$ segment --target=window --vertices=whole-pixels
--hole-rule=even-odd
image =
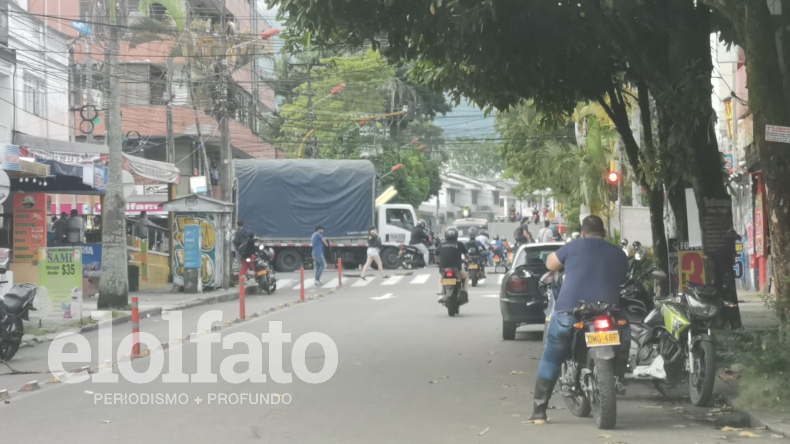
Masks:
[[[391,225],[399,227],[411,231],[414,227],[414,220],[411,211],[407,209],[386,209],[386,215],[387,223]]]
[[[42,117],[44,116],[45,90],[44,82],[43,81],[32,76],[26,76],[24,83],[24,98],[23,109],[28,112],[37,116]]]
[[[519,251],[514,261],[514,267],[525,266],[541,266],[545,269],[545,263],[549,255],[562,247],[562,243],[555,246],[531,247],[527,246]]]
[[[455,203],[456,201],[456,190],[452,189],[448,189],[450,200],[451,203]]]
[[[472,190],[471,192],[471,196],[472,204],[477,205],[479,192],[478,190]]]
[[[495,202],[500,202],[500,193],[499,191],[493,191],[492,193],[494,203]],[[501,202],[499,206],[502,206]]]

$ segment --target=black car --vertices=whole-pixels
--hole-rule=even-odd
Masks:
[[[500,306],[503,319],[502,333],[504,341],[515,339],[517,326],[533,324],[544,325],[546,317],[545,312],[548,305],[548,300],[539,290],[540,279],[548,270],[545,264],[549,255],[563,246],[565,244],[557,242],[558,243],[534,243],[521,246],[515,254],[512,266],[504,276],[500,291]]]

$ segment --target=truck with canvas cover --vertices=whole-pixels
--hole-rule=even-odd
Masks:
[[[408,242],[416,220],[415,212],[412,206],[403,204],[385,204],[376,206],[377,178],[373,164],[366,160],[263,160],[234,160],[237,184],[237,216],[256,237],[274,250],[277,271],[294,271],[303,266],[307,269],[313,267],[311,237],[319,225],[324,227],[324,236],[329,240],[331,248],[326,252],[327,262],[331,264],[342,258],[345,267],[352,269],[366,261],[367,233],[370,226],[376,226],[383,243],[381,257],[386,268],[398,267],[398,244]]]

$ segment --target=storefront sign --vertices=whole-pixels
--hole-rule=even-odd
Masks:
[[[20,171],[20,147],[16,145],[0,144],[0,166],[3,170],[16,171]]]
[[[81,305],[82,295],[82,256],[80,247],[72,248],[46,248],[39,250],[39,295],[43,296],[43,317],[69,318],[79,316],[79,313],[72,313],[72,308]]]
[[[790,143],[790,127],[778,126],[770,125],[766,125],[765,136],[765,140],[768,142],[786,143]]]
[[[51,151],[25,147],[24,146],[20,148],[21,157],[33,157],[42,160],[51,160],[62,163],[71,164],[75,164],[92,163],[97,160],[106,161],[107,157],[107,154],[93,154]]]
[[[95,165],[93,168],[93,188],[100,191],[106,191],[106,186],[108,179],[108,168],[100,165]]]
[[[754,221],[755,253],[757,257],[764,257],[766,252],[765,249],[764,216],[763,198],[762,194],[758,193],[755,200]]]
[[[150,160],[134,156],[123,154],[123,169],[137,175],[161,182],[177,184],[180,183],[180,171],[175,165]]]
[[[683,250],[682,248],[679,254],[680,281],[679,284],[680,290],[685,290],[688,283],[694,283],[704,285],[706,281],[705,276],[704,256],[702,250]]]
[[[169,213],[163,209],[162,202],[127,202],[126,205],[125,212],[127,216],[139,216],[140,212],[144,211],[149,215],[166,215]],[[101,214],[101,205],[97,202],[94,206],[94,214]],[[62,211],[68,212],[71,207],[69,204],[61,204],[60,206]],[[53,207],[53,214],[59,214],[54,209],[54,204]]]
[[[14,261],[18,263],[35,263],[39,255],[39,251],[46,247],[47,237],[47,230],[46,195],[42,193],[15,193],[13,203],[13,216],[14,224],[13,243]]]
[[[200,242],[200,235],[201,230],[199,225],[189,225],[184,227],[184,268],[189,269],[198,269],[202,267],[201,261]]]
[[[736,234],[733,227],[732,206],[732,201],[728,198],[709,198],[707,197],[703,199],[702,218],[702,224],[703,246],[706,253],[710,254],[725,253],[729,254],[734,253],[734,243],[736,238]]]

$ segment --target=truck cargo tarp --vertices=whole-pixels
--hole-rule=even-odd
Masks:
[[[238,218],[244,222],[246,228],[262,238],[309,238],[314,232],[317,225],[323,225],[326,237],[338,237],[364,235],[373,223],[375,178],[376,172],[371,162],[364,160],[235,160],[235,169],[238,182]]]

